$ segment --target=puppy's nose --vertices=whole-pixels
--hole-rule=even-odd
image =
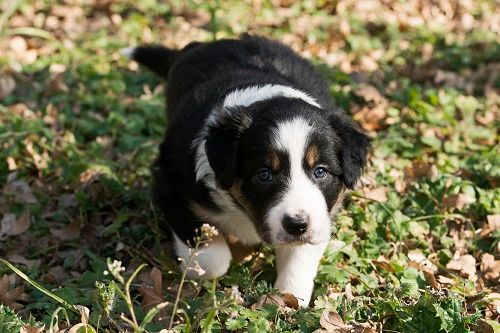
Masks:
[[[285,215],[283,220],[282,223],[283,227],[289,234],[297,236],[305,233],[308,227],[309,221],[309,216],[306,215],[302,213],[301,214],[293,215],[294,216],[289,215]]]

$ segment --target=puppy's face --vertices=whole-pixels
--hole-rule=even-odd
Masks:
[[[244,110],[236,110],[238,117],[247,117],[245,122],[237,121],[237,125],[245,124],[244,129],[240,129],[228,154],[234,154],[233,174],[227,183],[221,183],[231,194],[238,205],[245,209],[252,218],[259,234],[265,243],[276,245],[309,243],[316,244],[329,240],[330,235],[330,212],[339,203],[341,194],[346,184],[344,168],[347,167],[343,154],[353,154],[342,138],[343,130],[336,130],[328,116],[328,111],[319,109],[301,101],[284,99],[279,99],[260,103]],[[360,166],[351,165],[350,168],[360,168],[359,174],[364,164],[366,153],[360,159]],[[214,170],[217,179],[224,179],[223,170]],[[207,156],[210,162],[210,140],[207,140]],[[365,140],[364,135],[356,131],[356,135]]]

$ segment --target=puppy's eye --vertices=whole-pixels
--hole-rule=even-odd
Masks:
[[[263,182],[269,182],[273,180],[273,175],[271,170],[266,168],[262,168],[264,169],[259,170],[257,174],[258,179]]]
[[[328,172],[324,167],[319,166],[315,168],[313,172],[313,177],[316,179],[323,179],[327,176]]]

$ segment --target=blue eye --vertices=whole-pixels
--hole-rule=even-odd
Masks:
[[[313,172],[313,175],[315,179],[322,179],[326,177],[328,173],[328,170],[327,172],[326,168],[319,166],[321,167],[316,167]]]
[[[264,182],[268,182],[273,180],[273,175],[270,169],[262,169],[258,171],[257,176],[259,180]]]

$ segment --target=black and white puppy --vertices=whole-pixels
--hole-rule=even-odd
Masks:
[[[195,259],[203,270],[202,278],[216,278],[226,273],[231,260],[231,252],[226,241],[228,235],[236,236],[242,243],[249,245],[264,243],[276,247],[277,271],[276,289],[293,293],[304,307],[309,303],[319,262],[330,238],[331,216],[340,205],[345,188],[352,188],[362,173],[370,146],[368,137],[358,131],[344,112],[333,105],[327,84],[310,63],[280,43],[259,37],[245,36],[238,40],[224,40],[208,43],[191,43],[181,50],[174,50],[159,46],[146,46],[126,49],[122,52],[168,80],[167,90],[168,128],[152,170],[154,200],[172,229],[177,255],[186,260],[189,255],[188,242],[194,238],[196,230],[204,223],[213,224],[221,233],[207,246],[202,249]]]

